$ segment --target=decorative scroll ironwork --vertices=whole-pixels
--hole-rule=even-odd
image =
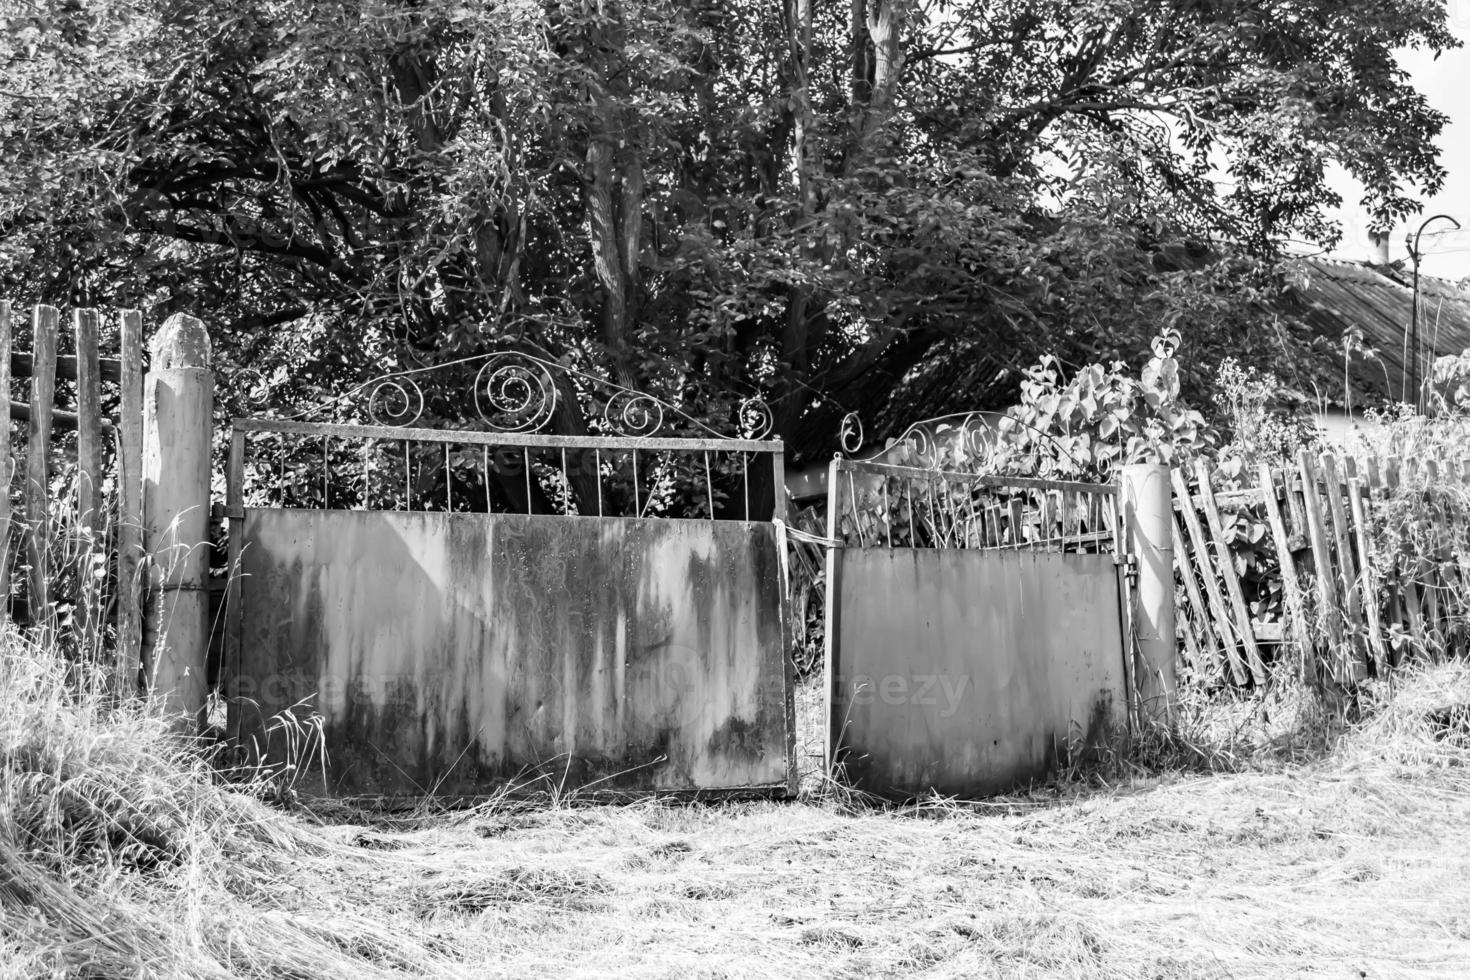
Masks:
[[[741,438],[759,440],[766,438],[773,429],[774,419],[771,410],[763,400],[757,397],[751,397],[743,400],[736,411]]]
[[[422,389],[409,377],[389,377],[377,381],[370,391],[367,403],[367,412],[374,424],[389,426],[408,427],[416,423],[422,415],[425,403]]]
[[[736,408],[735,433],[721,432],[668,401],[569,366],[520,351],[501,351],[376,377],[321,405],[286,417],[282,420],[303,420],[333,407],[353,403],[366,393],[365,416],[375,425],[410,428],[422,420],[427,400],[417,378],[425,373],[479,364],[473,385],[473,402],[477,418],[495,432],[533,434],[545,432],[567,388],[603,393],[602,407],[594,425],[603,434],[635,438],[665,437],[674,424],[685,433],[725,440],[759,441],[771,436],[774,414],[759,396],[746,397]]]
[[[839,428],[839,442],[842,452],[851,455],[859,451],[862,447],[864,440],[864,431],[859,413],[855,412],[848,412],[843,416]]]
[[[943,469],[980,474],[990,474],[999,471],[1003,446],[997,427],[1001,421],[1026,429],[1055,446],[1059,453],[1077,463],[1076,459],[1063,443],[1054,436],[1020,419],[995,411],[972,411],[944,415],[912,423],[883,449],[876,450],[865,458],[870,461],[891,455],[896,447],[902,450],[894,461],[931,469]],[[862,449],[864,432],[858,412],[848,412],[839,424],[838,439],[843,454],[853,458]]]
[[[619,387],[607,401],[602,417],[605,425],[612,431],[621,435],[633,437],[651,437],[661,429],[664,419],[663,403],[653,396]]]
[[[553,416],[557,402],[557,387],[545,361],[516,352],[501,352],[489,356],[476,375],[474,393],[476,411],[483,421],[499,432],[536,432],[541,430]]]

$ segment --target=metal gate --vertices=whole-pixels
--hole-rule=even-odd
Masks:
[[[981,475],[838,459],[829,468],[827,603],[828,757],[859,789],[906,798],[932,793],[970,797],[999,792],[1043,774],[1068,755],[1105,741],[1127,725],[1129,681],[1124,607],[1125,563],[1118,548],[1119,500],[1116,486]]]
[[[231,569],[227,685],[234,738],[269,762],[309,765],[305,788],[334,795],[473,796],[512,786],[556,790],[794,793],[796,773],[787,633],[774,514],[782,507],[782,444],[762,437],[768,416],[757,402],[741,405],[746,438],[657,437],[667,404],[614,386],[592,436],[543,434],[570,383],[582,392],[607,382],[532,357],[500,355],[487,361],[474,382],[484,430],[416,428],[423,396],[411,378],[394,377],[375,384],[373,426],[275,420],[235,420],[228,469]]]

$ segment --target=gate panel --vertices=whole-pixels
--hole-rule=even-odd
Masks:
[[[773,526],[743,522],[486,514],[262,509],[245,512],[240,586],[243,617],[235,691],[240,736],[260,738],[269,718],[303,700],[321,714],[327,758],[325,792],[337,795],[474,795],[513,779],[545,776],[553,787],[664,791],[787,788],[792,762],[778,557]]]
[[[943,549],[850,549],[840,556],[833,669],[832,739],[855,784],[881,794],[907,796],[933,792],[969,797],[997,792],[1045,773],[1069,742],[1098,742],[1127,723],[1123,651],[1117,604],[1117,571],[1109,555]]]
[[[1045,774],[1072,752],[1101,744],[1128,726],[1129,703],[1121,563],[1117,552],[1118,496],[1114,486],[948,471],[837,459],[829,470],[829,528],[827,653],[829,713],[828,760],[843,765],[848,778],[862,790],[902,798],[935,793],[971,797],[1000,792]]]

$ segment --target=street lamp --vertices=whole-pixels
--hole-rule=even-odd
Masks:
[[[1418,316],[1419,294],[1419,272],[1422,253],[1419,246],[1421,233],[1433,222],[1442,219],[1450,221],[1456,230],[1461,228],[1460,222],[1448,214],[1437,214],[1426,219],[1408,241],[1409,253],[1413,263],[1413,280],[1411,304],[1410,345],[1411,360],[1408,381],[1415,392],[1415,406],[1418,413],[1424,413],[1424,397],[1423,388],[1419,378],[1419,320]]]

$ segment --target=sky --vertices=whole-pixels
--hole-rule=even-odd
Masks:
[[[1395,230],[1390,241],[1390,259],[1407,259],[1406,236],[1412,234],[1426,218],[1443,213],[1456,218],[1465,228],[1457,232],[1448,221],[1436,221],[1423,231],[1421,273],[1459,280],[1470,276],[1470,0],[1448,0],[1451,29],[1466,47],[1443,53],[1436,61],[1430,52],[1400,51],[1400,62],[1433,106],[1451,117],[1439,140],[1440,162],[1449,172],[1439,193],[1424,201],[1424,210]],[[1376,253],[1368,234],[1367,215],[1358,204],[1362,188],[1344,173],[1338,173],[1333,183],[1345,202],[1337,215],[1343,226],[1343,239],[1334,254],[1351,259],[1372,259]]]

